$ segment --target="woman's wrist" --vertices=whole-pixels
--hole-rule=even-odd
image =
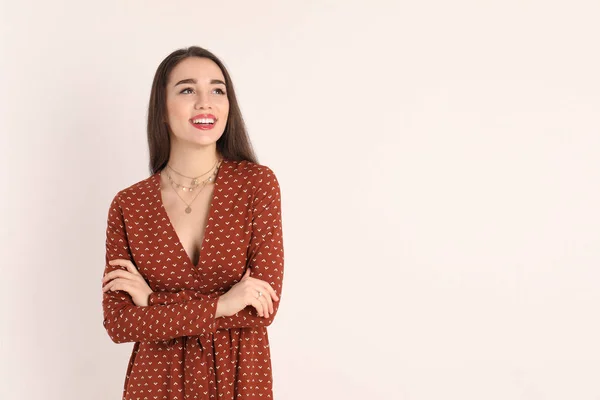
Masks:
[[[225,314],[224,310],[225,306],[223,298],[223,296],[220,296],[218,299],[217,306],[215,314],[215,318],[218,318],[224,316]]]
[[[145,300],[145,304],[139,304],[142,306],[146,307],[150,305],[151,303],[150,296],[155,292],[151,290],[150,291],[146,297]]]

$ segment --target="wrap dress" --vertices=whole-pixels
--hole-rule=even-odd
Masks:
[[[108,265],[109,260],[130,259],[153,291],[148,306],[136,306],[127,292],[118,290],[103,293],[103,326],[114,343],[134,343],[124,382],[123,399],[219,399],[272,399],[272,370],[267,329],[276,315],[279,302],[273,302],[274,311],[268,318],[260,317],[254,308],[249,306],[232,316],[215,318],[218,297],[240,281],[247,268],[251,269],[250,276],[269,282],[281,300],[284,260],[281,219],[281,200],[278,179],[269,167],[247,161],[236,161],[224,159],[216,177],[198,264],[193,264],[175,232],[162,202],[159,172],[117,193],[110,206],[107,219],[105,273],[121,267]]]

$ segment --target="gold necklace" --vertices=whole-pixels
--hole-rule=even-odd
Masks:
[[[216,177],[220,166],[220,162],[214,171],[212,175],[201,183],[202,187],[190,203],[187,203],[179,194],[177,189],[179,188],[174,185],[183,186],[176,183],[168,173],[166,172],[168,178],[170,182],[173,187],[176,194],[187,206],[185,211],[188,215],[192,210],[191,205],[199,195],[202,191],[208,182],[212,182]]]
[[[213,165],[208,171],[196,177],[189,177],[180,173],[173,168],[169,165],[167,163],[167,167],[177,174],[185,178],[191,179],[192,180],[191,184],[194,188],[198,186],[198,179],[212,171],[215,166],[219,161],[218,157],[216,161]]]
[[[175,182],[168,172],[165,172],[171,184],[174,188],[183,190],[184,191],[193,191],[202,183],[198,183],[193,186],[185,186]]]

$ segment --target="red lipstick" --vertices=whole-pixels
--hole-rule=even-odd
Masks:
[[[190,119],[190,123],[197,129],[204,130],[210,130],[215,126],[217,119],[213,114],[198,114]]]

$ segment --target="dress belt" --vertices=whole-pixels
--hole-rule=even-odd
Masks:
[[[184,355],[184,399],[189,400],[203,400],[212,398],[218,398],[216,391],[216,384],[215,380],[216,368],[212,348],[212,341],[210,335],[201,335],[197,336],[189,336],[183,337]]]

